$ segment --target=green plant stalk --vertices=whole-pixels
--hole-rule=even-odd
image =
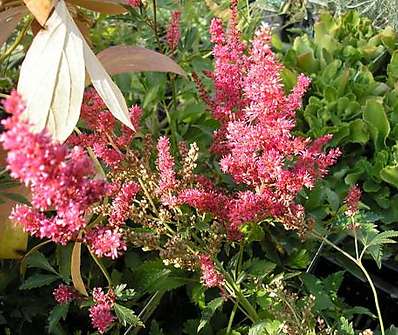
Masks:
[[[383,335],[385,335],[384,323],[383,322],[381,311],[378,298],[378,295],[372,279],[360,260],[358,260],[357,265],[362,271],[364,274],[371,287],[371,288],[373,295],[376,309],[380,325],[381,333]]]
[[[105,277],[107,281],[110,288],[112,287],[112,281],[110,276],[108,272],[105,267],[93,253],[90,249],[89,247],[88,249],[90,254],[93,259],[98,266]]]
[[[233,290],[236,296],[237,301],[247,313],[248,316],[253,323],[257,322],[259,319],[259,317],[255,309],[243,294],[239,287],[235,282],[232,276],[226,271],[223,268],[219,261],[215,259],[215,262],[217,266],[219,271],[221,272],[224,277],[224,278]]]
[[[372,279],[366,269],[363,265],[361,261],[361,259],[362,253],[357,259],[353,257],[349,254],[321,235],[315,232],[311,233],[317,238],[323,241],[330,246],[341,253],[349,259],[358,266],[365,276],[371,288],[377,313],[380,326],[381,334],[381,335],[385,335],[384,323],[383,321],[379,303],[378,295]]]
[[[237,301],[234,305],[232,310],[230,316],[226,332],[226,335],[230,335],[231,333],[232,326],[233,322],[238,306],[238,302]]]
[[[155,34],[155,37],[158,44],[159,49],[161,52],[161,44],[158,32],[157,25],[157,11],[156,0],[152,0],[153,10],[153,26],[152,28]]]
[[[24,37],[26,34],[33,20],[33,17],[30,17],[27,21],[23,27],[21,31],[18,35],[16,39],[12,45],[5,51],[3,55],[0,56],[0,64],[4,62],[3,61],[11,55],[11,54],[21,42]]]

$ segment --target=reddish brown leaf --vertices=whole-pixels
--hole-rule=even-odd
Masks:
[[[14,7],[1,12],[0,13],[0,47],[6,42],[8,38],[15,29],[23,16],[28,12],[25,6],[17,6],[19,7]]]
[[[120,3],[124,3],[123,1],[103,0],[69,0],[70,3],[86,8],[90,10],[100,12],[106,14],[115,15],[122,14],[128,11],[127,10],[127,9],[121,5],[120,4]]]
[[[183,69],[169,57],[154,51],[142,47],[122,46],[115,46],[106,49],[97,54],[97,56],[109,74],[113,75],[116,74],[130,72],[143,72],[147,71],[156,72],[172,72],[181,75],[185,77],[186,75]]]

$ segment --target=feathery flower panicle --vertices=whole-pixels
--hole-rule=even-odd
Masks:
[[[93,328],[97,329],[100,334],[104,334],[107,330],[113,323],[116,319],[114,315],[112,313],[112,309],[110,306],[101,304],[97,304],[89,308],[89,314]]]
[[[350,188],[348,193],[344,201],[347,207],[345,214],[350,217],[355,215],[358,211],[359,207],[359,203],[362,193],[360,188],[356,185],[355,185]]]
[[[93,328],[97,329],[100,334],[104,334],[116,319],[112,312],[112,308],[115,302],[115,297],[113,291],[110,290],[106,295],[101,288],[94,288],[92,293],[95,304],[89,308],[89,313]]]
[[[76,291],[71,287],[64,284],[59,284],[58,288],[54,289],[53,294],[54,298],[58,304],[65,304],[69,303],[74,300],[77,296]]]
[[[99,257],[107,257],[113,259],[115,259],[122,255],[127,249],[127,246],[121,228],[106,227],[98,226],[100,227],[95,227],[87,232],[84,239],[85,242],[94,254]]]
[[[22,225],[26,231],[40,238],[48,238],[58,243],[64,244],[76,237],[78,232],[85,226],[85,215],[92,205],[107,194],[107,184],[104,180],[93,179],[95,173],[92,163],[81,147],[75,147],[71,150],[65,145],[53,141],[49,134],[45,130],[35,134],[30,131],[30,124],[25,120],[21,120],[20,116],[24,109],[22,100],[14,91],[9,100],[5,102],[6,110],[13,115],[2,122],[6,130],[0,138],[4,148],[8,150],[7,161],[7,166],[12,176],[22,182],[31,189],[32,197],[32,208],[21,204],[12,211],[11,217]],[[41,211],[54,210],[56,214],[50,217],[45,216]]]
[[[122,161],[123,159],[123,155],[105,142],[101,140],[97,141],[99,142],[93,143],[92,148],[96,156],[103,161],[104,161],[106,165],[113,168],[117,168]]]
[[[214,72],[211,76],[214,82],[215,93],[209,105],[214,118],[220,122],[220,127],[213,135],[212,151],[221,156],[220,165],[223,172],[229,174],[237,184],[240,184],[244,191],[217,197],[207,190],[193,189],[182,191],[178,200],[202,211],[208,211],[225,222],[230,237],[239,237],[240,227],[247,222],[253,221],[258,222],[267,217],[273,217],[281,221],[287,229],[303,229],[304,209],[296,203],[296,197],[303,188],[312,188],[318,179],[324,177],[341,154],[338,149],[332,149],[325,153],[323,149],[332,137],[328,135],[314,141],[293,135],[292,131],[295,126],[295,112],[301,105],[303,96],[310,84],[310,79],[302,74],[298,76],[296,85],[288,95],[285,94],[281,77],[282,65],[272,51],[269,27],[263,26],[257,31],[250,47],[246,48],[241,41],[237,27],[237,0],[231,2],[232,9],[229,29],[225,32],[219,19],[213,20],[210,28],[211,40],[214,44],[213,51],[215,62]],[[200,86],[202,96],[208,96]]]
[[[178,184],[176,177],[175,169],[175,163],[174,159],[171,154],[169,138],[163,136],[159,138],[157,146],[158,154],[157,163],[157,169],[159,173],[159,178],[158,193],[162,195],[168,193],[176,188]]]
[[[214,287],[219,287],[221,288],[223,286],[224,280],[223,276],[217,271],[211,258],[207,255],[203,254],[199,256],[199,261],[202,274],[201,279],[204,285],[209,288]]]
[[[137,183],[133,182],[128,182],[122,186],[120,190],[116,196],[112,204],[111,213],[109,220],[109,224],[115,227],[123,225],[126,220],[127,220],[129,213],[130,206],[136,195],[139,191],[140,187]]]
[[[169,25],[167,29],[166,39],[170,50],[174,50],[177,48],[180,38],[181,34],[180,29],[180,24],[181,12],[179,11],[173,11],[171,15],[171,17]]]

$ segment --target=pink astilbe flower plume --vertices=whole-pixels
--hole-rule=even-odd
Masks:
[[[175,167],[175,163],[174,159],[171,154],[170,143],[168,138],[163,136],[159,138],[157,147],[158,151],[157,168],[159,173],[159,177],[158,194],[166,194],[176,188],[178,183],[176,178]]]
[[[110,290],[106,295],[102,290],[102,288],[94,288],[93,293],[92,293],[95,304],[89,308],[89,313],[93,328],[97,329],[100,334],[104,334],[116,319],[116,318],[112,313],[112,308],[115,302],[115,298],[114,293]]]
[[[115,129],[116,124],[116,120],[107,108],[102,99],[94,89],[89,89],[85,92],[81,112],[81,116],[87,125],[93,132],[89,134],[72,135],[68,140],[69,145],[79,145],[92,148],[96,156],[108,166],[113,169],[118,168],[123,161],[124,157],[123,151],[129,146],[136,133],[139,129],[142,110],[139,106],[135,105],[130,108],[130,119],[134,127],[134,130],[122,125],[120,129],[120,135],[116,135]]]
[[[220,128],[214,133],[212,151],[221,156],[220,163],[222,171],[230,175],[236,183],[240,185],[242,191],[220,197],[210,190],[196,189],[181,191],[178,200],[202,211],[208,211],[225,222],[230,238],[240,238],[240,226],[248,222],[259,222],[269,216],[281,221],[287,229],[303,229],[305,216],[303,207],[296,203],[296,197],[303,188],[312,188],[318,179],[324,177],[341,153],[337,148],[325,153],[323,149],[332,137],[327,135],[312,142],[310,139],[294,136],[292,132],[295,126],[295,113],[302,103],[302,98],[310,84],[310,79],[302,74],[298,76],[296,85],[288,95],[285,94],[281,77],[282,65],[271,50],[271,36],[268,28],[264,26],[257,31],[249,49],[241,42],[237,25],[237,1],[232,1],[232,10],[229,29],[225,32],[219,19],[213,19],[210,29],[211,40],[214,44],[213,51],[215,62],[214,72],[210,77],[214,82],[215,93],[210,101],[202,86],[198,85],[202,96],[206,99],[214,117],[220,122]]]
[[[136,195],[139,191],[140,187],[137,183],[133,182],[129,182],[124,184],[116,196],[112,204],[111,213],[109,221],[110,225],[117,227],[123,225],[126,220],[127,220],[129,213],[130,206]]]
[[[209,288],[214,287],[221,287],[223,286],[224,280],[223,276],[217,271],[213,262],[211,258],[207,255],[203,254],[199,256],[199,261],[202,274],[201,279],[204,285]]]
[[[347,208],[345,212],[347,216],[354,216],[358,211],[359,207],[359,203],[362,193],[360,188],[356,185],[353,185],[349,190],[344,202],[346,204]]]
[[[65,304],[69,303],[74,300],[77,296],[77,293],[74,288],[71,287],[64,284],[60,284],[55,290],[54,288],[53,294],[54,298],[58,304]]]
[[[140,7],[141,3],[141,0],[128,0],[128,4],[132,7],[134,8],[139,7]]]
[[[166,39],[170,50],[174,50],[177,48],[180,38],[181,34],[180,29],[180,24],[181,12],[179,11],[173,11],[171,15],[171,17],[169,25],[167,29]]]
[[[112,259],[116,259],[126,251],[127,247],[122,230],[119,228],[105,227],[96,227],[88,231],[85,236],[84,240],[95,255],[99,257],[107,257]]]
[[[76,237],[78,233],[86,224],[85,216],[92,205],[106,195],[108,186],[104,180],[94,179],[95,172],[91,161],[82,148],[76,147],[70,150],[67,146],[53,141],[49,134],[45,131],[34,133],[30,131],[30,124],[19,117],[24,110],[22,100],[14,91],[10,98],[5,101],[4,105],[6,109],[12,116],[2,122],[6,130],[0,137],[3,147],[8,150],[7,165],[12,177],[18,179],[31,189],[32,197],[32,208],[25,205],[19,205],[12,211],[11,218],[20,223],[26,231],[40,238],[48,238],[58,243],[64,244]],[[47,216],[42,212],[50,210],[55,211],[55,215]]]

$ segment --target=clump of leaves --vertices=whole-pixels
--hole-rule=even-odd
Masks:
[[[274,46],[282,52],[284,61],[288,68],[283,75],[286,83],[294,83],[297,73],[304,72],[312,77],[312,87],[304,111],[299,115],[297,131],[315,138],[327,134],[333,134],[332,145],[342,149],[344,156],[335,168],[335,173],[306,204],[308,209],[312,211],[317,218],[322,219],[336,211],[342,199],[342,194],[347,186],[358,182],[362,183],[365,196],[363,201],[378,213],[382,214],[381,219],[383,223],[389,224],[398,220],[398,213],[395,208],[397,203],[398,174],[397,147],[396,106],[398,102],[398,93],[395,82],[398,77],[397,65],[398,63],[397,34],[390,28],[379,30],[373,27],[370,20],[359,16],[358,12],[350,12],[335,20],[329,13],[323,13],[314,28],[315,33],[314,37],[304,35],[296,38],[291,47],[285,49],[281,43],[274,39]]]

